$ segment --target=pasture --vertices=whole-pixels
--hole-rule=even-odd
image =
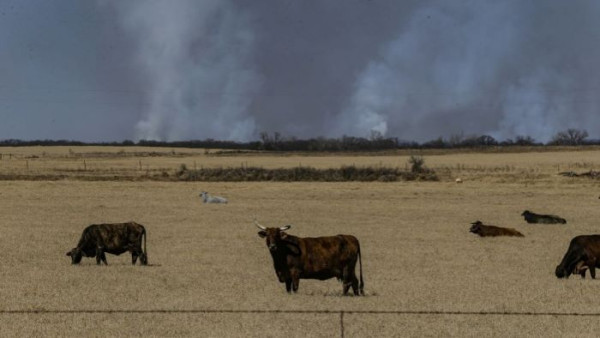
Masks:
[[[559,281],[553,274],[574,235],[600,233],[600,180],[558,176],[559,170],[587,171],[600,168],[600,150],[499,153],[425,153],[425,165],[439,173],[440,182],[259,183],[185,182],[147,179],[155,175],[171,175],[182,164],[192,167],[253,165],[272,168],[302,165],[324,168],[349,164],[361,166],[405,166],[409,154],[361,155],[280,155],[250,154],[215,156],[202,150],[102,147],[31,147],[23,148],[0,148],[0,220],[2,256],[0,262],[0,336],[116,336],[289,337],[478,336],[595,336],[600,328],[600,309],[595,294],[600,288],[600,281],[575,277]],[[288,232],[298,236],[353,234],[360,240],[366,297],[341,296],[342,286],[336,281],[301,280],[298,294],[289,296],[274,274],[270,255],[252,222],[254,215],[265,226],[294,225]],[[76,245],[83,229],[91,223],[136,221],[146,226],[149,266],[131,266],[129,254],[107,256],[109,266],[96,266],[94,258],[85,258],[79,266],[72,266],[65,253]],[[481,238],[467,231],[474,220],[517,229],[525,238]],[[520,215],[524,209],[566,217],[567,225],[527,224]],[[202,190],[228,198],[227,205],[203,204],[198,195]],[[454,182],[456,176],[464,179],[462,185]]]

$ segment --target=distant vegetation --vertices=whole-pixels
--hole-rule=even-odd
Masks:
[[[320,181],[323,182],[336,182],[359,181],[367,182],[374,181],[385,182],[422,180],[423,181],[437,181],[438,178],[433,170],[409,171],[404,171],[397,168],[343,166],[339,168],[335,168],[319,169],[311,167],[302,167],[270,169],[255,167],[217,168],[188,169],[186,165],[182,165],[176,173],[177,179],[184,181],[227,181],[231,182],[252,181],[308,182]]]
[[[421,143],[410,141],[403,141],[395,137],[385,137],[374,131],[369,138],[346,136],[339,138],[326,138],[298,139],[294,137],[285,137],[278,133],[271,134],[264,132],[260,134],[260,140],[248,142],[222,141],[212,139],[168,142],[162,141],[141,140],[136,142],[129,140],[118,142],[102,142],[90,143],[66,140],[37,140],[27,141],[15,139],[8,139],[0,141],[0,146],[68,146],[91,145],[121,146],[172,147],[262,151],[345,152],[378,151],[400,149],[439,149],[472,148],[506,147],[525,146],[535,147],[548,146],[567,146],[600,145],[600,140],[589,140],[587,131],[572,128],[555,134],[550,141],[544,144],[528,136],[519,136],[514,139],[499,141],[488,135],[478,135],[466,136],[462,134],[453,135],[447,139],[440,137],[436,139]]]

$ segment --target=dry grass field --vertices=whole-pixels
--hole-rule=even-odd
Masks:
[[[272,168],[302,165],[323,168],[352,164],[359,166],[406,166],[407,154],[372,156],[277,156],[258,154],[215,156],[202,150],[102,147],[32,147],[24,148],[0,148],[0,248],[0,337],[44,336],[270,337],[505,336],[597,336],[600,329],[599,280],[574,278],[558,281],[553,272],[566,250],[570,239],[579,234],[600,233],[600,181],[584,178],[570,178],[557,175],[560,170],[588,171],[600,168],[600,150],[505,153],[445,153],[425,155],[425,165],[439,172],[440,182],[346,183],[244,183],[156,181],[144,178],[164,172],[169,176],[181,165],[201,167],[252,165]],[[366,297],[341,296],[342,285],[335,281],[301,280],[298,294],[289,296],[274,274],[269,253],[252,222],[254,215],[266,226],[294,224],[289,233],[300,236],[354,234],[361,242]],[[85,258],[79,266],[72,266],[65,253],[76,245],[82,230],[89,224],[132,220],[147,226],[149,266],[130,266],[130,255],[107,255],[109,266],[97,266],[93,258]],[[468,232],[470,222],[480,219],[485,223],[517,228],[525,238],[480,238]],[[524,210],[561,215],[569,222],[565,225],[529,225],[519,215]],[[197,194],[203,190],[229,198],[228,205],[203,205]],[[464,184],[453,183],[457,176],[463,178]]]

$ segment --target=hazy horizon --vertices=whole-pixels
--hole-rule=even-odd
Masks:
[[[299,138],[354,136],[368,138],[373,131],[402,140],[421,142],[454,135],[491,135],[499,141],[520,136],[528,136],[545,143],[555,134],[568,128],[586,129],[592,138],[600,138],[600,97],[594,95],[600,88],[600,21],[600,3],[588,1],[444,1],[440,0],[410,1],[364,0],[340,1],[208,0],[84,1],[0,0],[0,139],[64,139],[91,142],[106,142],[142,139],[168,141],[206,139],[245,141],[258,139],[261,131]]]

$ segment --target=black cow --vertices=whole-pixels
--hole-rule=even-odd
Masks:
[[[312,238],[301,238],[285,233],[292,225],[288,225],[277,228],[264,227],[255,220],[255,224],[260,230],[257,235],[265,239],[272,257],[275,271],[280,282],[285,283],[287,292],[297,292],[299,285],[299,279],[312,279],[325,280],[335,277],[343,283],[343,293],[345,296],[351,286],[355,295],[364,294],[364,285],[362,273],[362,265],[359,241],[353,235],[342,235]],[[360,286],[355,274],[355,266],[358,259],[360,266]]]
[[[582,235],[573,238],[560,264],[556,268],[555,273],[557,278],[567,278],[572,274],[579,274],[584,278],[586,269],[589,269],[591,277],[595,279],[595,268],[600,267],[598,258],[600,257],[600,235]]]
[[[477,234],[481,237],[507,236],[524,237],[524,235],[518,231],[512,228],[508,228],[500,227],[492,225],[484,225],[480,220],[475,222],[471,223],[471,227],[469,231],[473,233]]]
[[[85,228],[77,246],[65,254],[72,258],[72,264],[79,264],[83,256],[88,257],[96,257],[97,264],[100,265],[102,260],[107,265],[105,253],[119,255],[127,251],[131,252],[132,256],[132,265],[136,263],[138,256],[142,265],[147,265],[146,238],[146,231],[143,225],[133,222],[126,223],[106,224],[94,224]],[[144,241],[142,251],[142,238]]]
[[[563,224],[567,223],[565,219],[554,215],[549,215],[537,214],[526,210],[520,215],[524,216],[524,218],[527,222],[528,223],[537,223],[554,224],[558,223]]]

